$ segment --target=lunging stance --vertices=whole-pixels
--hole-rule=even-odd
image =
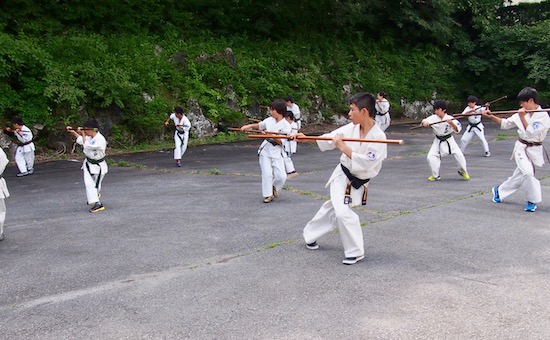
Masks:
[[[386,139],[385,134],[375,122],[375,97],[369,93],[359,93],[350,98],[349,113],[350,123],[324,135],[333,139],[328,141],[318,140],[317,144],[321,151],[331,150],[338,148],[342,153],[339,163],[334,170],[326,185],[330,190],[330,199],[324,203],[313,218],[308,222],[303,231],[303,236],[308,249],[314,250],[319,248],[317,242],[320,238],[338,227],[344,250],[344,264],[349,265],[356,263],[364,258],[364,242],[359,217],[351,208],[361,204],[366,205],[368,182],[379,173],[383,161],[387,156],[387,145],[383,143],[365,142],[344,142],[341,138]],[[296,137],[298,141],[303,134],[299,133]]]
[[[483,112],[484,115],[500,125],[501,129],[508,129],[517,128],[518,138],[514,146],[513,156],[517,166],[512,175],[500,185],[493,187],[493,202],[500,203],[506,198],[520,188],[524,188],[527,201],[524,210],[530,212],[534,212],[537,208],[537,203],[542,202],[542,197],[540,181],[535,178],[535,167],[541,167],[545,163],[543,142],[550,127],[550,119],[547,112],[537,112],[541,107],[538,103],[538,94],[535,88],[526,87],[519,92],[518,97],[521,107],[517,112],[508,118],[501,118],[491,114],[488,110]]]

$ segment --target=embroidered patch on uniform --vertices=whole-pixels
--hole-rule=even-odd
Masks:
[[[532,125],[534,130],[536,130],[540,127],[540,123],[538,122],[534,122]]]
[[[377,157],[376,153],[372,151],[371,151],[367,153],[367,159],[370,160],[375,160]]]

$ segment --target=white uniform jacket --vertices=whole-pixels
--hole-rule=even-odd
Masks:
[[[327,188],[334,179],[340,176],[346,176],[342,169],[341,165],[346,166],[355,177],[362,179],[370,179],[376,176],[381,169],[383,160],[387,157],[387,145],[384,143],[371,143],[345,142],[347,146],[351,148],[352,152],[352,157],[351,159],[344,154],[341,155],[340,162],[334,170],[326,185]],[[332,137],[338,134],[342,134],[344,138],[362,138],[360,134],[360,124],[356,124],[350,123],[322,136],[328,137]],[[385,134],[376,123],[364,138],[367,139],[387,139]],[[352,197],[352,206],[361,205],[363,190],[352,189],[351,193]],[[321,151],[332,150],[336,147],[333,141],[326,141],[318,140],[317,144]]]
[[[471,129],[476,129],[477,126],[481,130],[485,129],[484,128],[482,121],[482,117],[481,112],[486,108],[476,105],[473,110],[469,107],[467,107],[463,110],[462,114],[474,114],[470,116],[468,116],[468,122],[472,127],[468,128],[468,132]],[[476,111],[471,111],[474,110]]]
[[[76,143],[83,146],[83,151],[86,157],[83,163],[82,168],[84,170],[88,168],[91,175],[92,174],[100,174],[105,175],[108,171],[108,167],[106,161],[105,161],[107,142],[103,135],[98,132],[93,138],[87,135],[84,140],[81,135],[77,138]],[[104,160],[98,164],[94,164],[88,161],[88,159],[95,161]]]
[[[271,132],[276,132],[283,133],[289,136],[292,130],[290,124],[286,119],[281,119],[278,123],[274,117],[269,117],[259,123],[259,130],[265,130]],[[273,158],[282,158],[283,149],[281,145],[273,145],[265,139],[260,146],[257,154]],[[283,146],[288,140],[286,139],[281,139]]]
[[[32,143],[33,137],[32,131],[28,128],[24,124],[20,130],[21,135],[15,131],[14,134],[19,141],[23,144],[26,143],[30,143],[25,145],[19,146],[17,147],[23,149],[22,152],[25,153],[30,152],[35,150],[35,147],[33,141]]]
[[[10,196],[5,179],[2,176],[9,161],[4,151],[0,147],[0,199],[2,199],[6,198]]]
[[[507,129],[518,128],[517,132],[520,139],[530,143],[542,143],[544,140],[550,127],[550,118],[547,112],[535,112],[524,115],[529,127],[524,128],[518,113],[515,114],[508,118],[503,118],[501,122],[501,129]],[[533,146],[528,146],[518,140],[515,144],[514,150],[514,154],[521,153],[525,153],[534,165],[540,167],[545,163],[543,155],[543,145]],[[541,109],[540,105],[537,109]]]

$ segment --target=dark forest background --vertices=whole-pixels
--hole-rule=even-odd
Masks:
[[[132,136],[132,142],[143,143],[158,136],[161,123],[175,105],[185,105],[191,99],[198,103],[207,117],[216,123],[228,126],[241,122],[247,110],[270,103],[272,99],[292,95],[304,110],[314,106],[326,117],[346,110],[343,87],[371,92],[386,91],[393,106],[393,114],[399,115],[399,101],[430,100],[434,93],[462,107],[467,96],[472,93],[487,101],[507,94],[513,100],[500,105],[517,106],[513,99],[520,89],[527,85],[537,87],[542,100],[550,100],[550,2],[504,7],[502,0],[302,0],[193,0],[179,1],[157,0],[0,0],[0,119],[7,120],[19,115],[29,124],[39,123],[51,128],[82,122],[84,117],[112,113],[118,114],[109,139],[114,141]]]

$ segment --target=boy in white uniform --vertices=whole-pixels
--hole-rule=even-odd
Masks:
[[[453,154],[459,166],[458,174],[468,181],[470,177],[467,171],[466,162],[465,158],[454,138],[451,133],[459,133],[461,129],[461,123],[446,113],[447,108],[446,103],[442,100],[437,100],[433,103],[435,114],[434,114],[422,120],[421,124],[426,127],[431,126],[436,136],[428,153],[427,158],[432,174],[427,180],[432,181],[441,180],[439,173],[442,156]]]
[[[297,175],[292,159],[292,154],[296,153],[297,149],[297,141],[290,139],[285,143],[284,148],[283,156],[285,163],[285,170],[287,174],[287,178],[293,177]],[[297,124],[294,120],[293,116],[293,112],[288,109],[285,118],[290,124],[291,130],[290,136],[296,135],[298,129]]]
[[[469,96],[467,99],[467,107],[463,110],[462,114],[473,114],[468,117],[468,125],[461,139],[461,151],[464,153],[466,147],[471,140],[474,134],[479,138],[483,146],[485,153],[485,157],[490,157],[490,153],[488,144],[486,139],[484,135],[484,126],[482,122],[482,116],[481,112],[485,109],[481,106],[477,105],[478,98],[474,96]]]
[[[83,146],[83,151],[86,157],[81,168],[84,175],[84,182],[86,189],[87,202],[94,205],[89,211],[91,213],[105,210],[99,199],[102,182],[106,173],[108,172],[108,167],[105,160],[107,143],[105,138],[99,131],[99,123],[93,118],[85,122],[83,130],[79,128],[75,131],[68,125],[67,130],[77,138],[76,143]]]
[[[3,232],[6,215],[6,211],[5,198],[8,198],[10,196],[5,179],[2,176],[6,167],[9,162],[4,150],[0,148],[0,241],[4,240],[5,237]]]
[[[175,145],[174,152],[174,158],[176,162],[176,167],[181,167],[181,161],[182,157],[186,151],[188,142],[189,135],[189,131],[191,127],[191,124],[189,120],[183,113],[183,108],[177,105],[174,110],[175,112],[171,114],[165,122],[164,124],[166,127],[171,119],[173,121],[176,129],[174,136]]]
[[[19,170],[17,177],[21,177],[33,174],[34,170],[35,148],[33,141],[33,135],[31,130],[25,126],[21,118],[16,118],[12,121],[13,125],[13,129],[7,127],[6,131],[12,132],[19,141],[15,156],[15,161]]]
[[[287,139],[267,139],[263,141],[258,150],[259,162],[261,168],[262,180],[262,188],[263,202],[268,203],[278,196],[287,178],[283,156],[283,146]],[[281,99],[275,99],[270,106],[271,117],[267,118],[261,122],[242,126],[240,130],[257,129],[281,133],[287,135],[291,134],[291,128],[289,122],[283,118],[286,114],[286,103]]]
[[[289,96],[285,98],[287,109],[293,112],[294,120],[296,122],[298,131],[301,127],[301,111],[299,107],[295,102],[292,96]]]
[[[364,243],[362,230],[358,216],[351,208],[360,204],[365,205],[368,181],[379,173],[383,161],[387,156],[387,145],[383,143],[370,143],[344,142],[341,138],[386,139],[385,134],[375,122],[375,97],[369,93],[359,93],[350,98],[350,105],[349,118],[352,122],[333,131],[323,136],[332,137],[332,141],[316,141],[321,151],[330,150],[337,148],[342,152],[339,163],[336,167],[326,185],[330,187],[330,199],[324,203],[313,218],[308,222],[303,231],[303,236],[308,249],[314,250],[319,248],[316,241],[337,227],[343,244],[345,256],[343,264],[350,265],[356,263],[364,258]],[[296,136],[304,135],[300,133]]]
[[[375,108],[377,113],[375,119],[377,124],[378,124],[382,131],[384,131],[390,126],[391,118],[389,112],[390,108],[390,104],[386,97],[387,97],[386,92],[378,92],[377,97]]]
[[[500,125],[501,129],[508,129],[517,128],[518,140],[515,144],[513,154],[517,166],[513,174],[508,179],[498,186],[493,187],[493,202],[500,203],[507,197],[522,187],[526,192],[527,203],[524,207],[524,211],[533,212],[537,209],[537,203],[542,202],[542,197],[540,181],[535,178],[535,166],[540,167],[545,163],[543,153],[544,149],[542,144],[550,127],[550,119],[547,112],[526,112],[526,110],[536,110],[541,108],[537,101],[538,94],[535,88],[527,87],[519,92],[518,99],[522,108],[516,113],[508,118],[500,118],[490,114],[488,110],[483,112],[483,115],[488,117],[492,120]]]

